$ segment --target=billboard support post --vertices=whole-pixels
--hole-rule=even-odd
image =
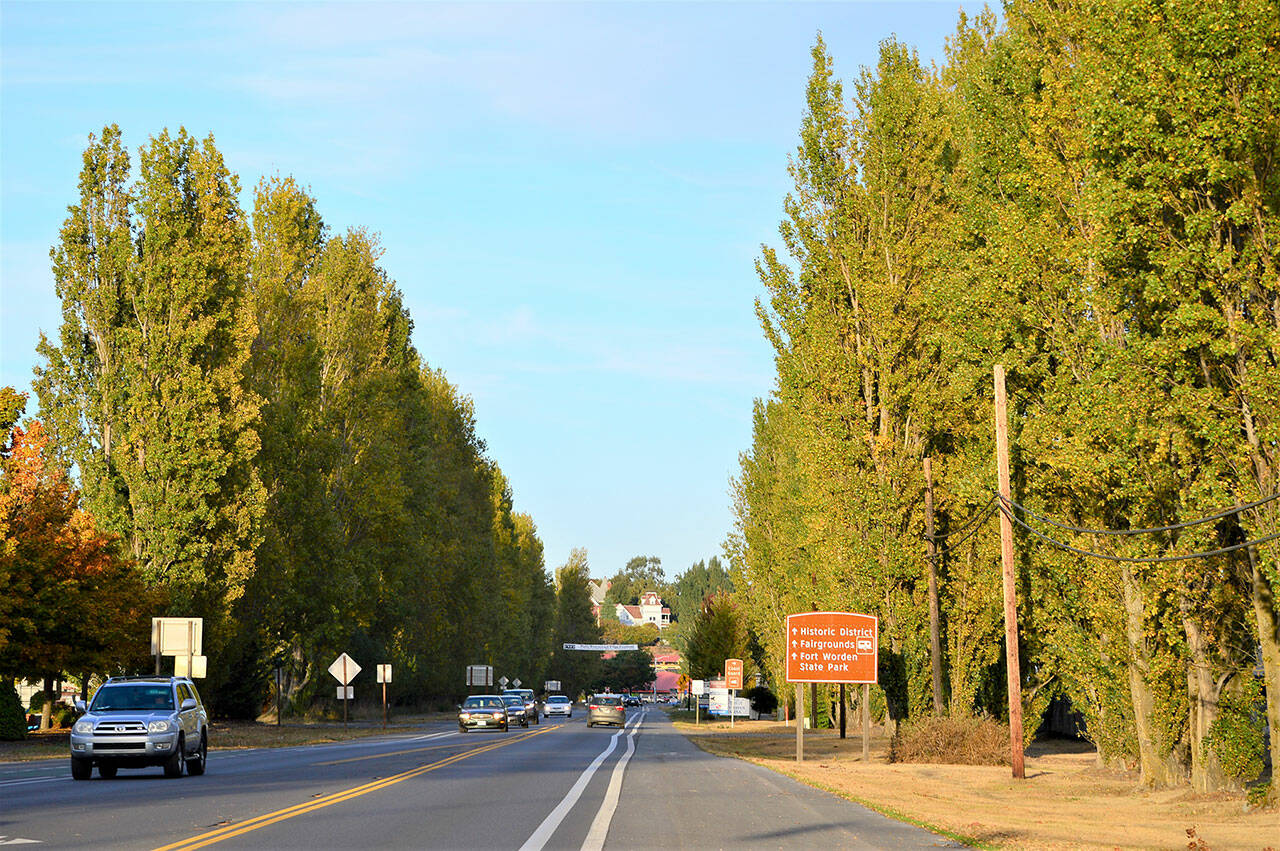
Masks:
[[[796,762],[800,764],[803,760],[803,739],[804,717],[803,695],[804,689],[803,684],[797,684],[795,690],[796,712]]]
[[[864,763],[869,762],[869,738],[870,716],[869,700],[870,688],[869,684],[863,684],[862,689],[861,713],[862,719],[862,757]]]
[[[839,736],[841,740],[846,739],[846,683],[839,683]]]

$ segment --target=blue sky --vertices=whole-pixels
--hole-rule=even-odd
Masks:
[[[892,35],[938,61],[961,4],[939,3],[155,3],[5,3],[0,3],[0,383],[29,390],[38,332],[54,335],[61,317],[47,258],[76,187],[86,136],[116,122],[133,151],[165,126],[213,136],[251,204],[251,189],[263,175],[288,174],[310,189],[334,232],[359,225],[381,235],[383,266],[405,294],[418,350],[475,401],[479,432],[512,483],[517,509],[532,515],[546,546],[548,569],[563,563],[572,547],[586,547],[595,576],[611,575],[632,555],[659,555],[669,577],[719,551],[731,524],[729,482],[750,439],[751,402],[772,388],[772,359],[753,312],[760,287],[752,268],[762,243],[775,244],[815,36],[821,30],[843,80],[875,61],[879,42]]]

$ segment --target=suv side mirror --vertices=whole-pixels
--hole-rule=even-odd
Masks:
[[[76,711],[83,714],[86,710],[86,705],[84,700],[77,698],[74,702],[74,707]]]
[[[181,711],[185,711],[197,708],[197,701],[193,698],[188,697],[183,700],[181,704]]]

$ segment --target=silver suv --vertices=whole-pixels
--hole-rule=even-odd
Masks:
[[[95,764],[102,778],[114,778],[119,768],[136,768],[159,765],[163,767],[165,776],[201,775],[205,772],[208,746],[207,713],[193,682],[185,677],[114,677],[99,688],[87,710],[82,701],[76,701],[76,708],[87,712],[73,726],[70,738],[72,777],[77,780],[88,780]]]

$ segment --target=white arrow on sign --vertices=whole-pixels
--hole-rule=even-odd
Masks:
[[[345,651],[328,667],[329,673],[343,685],[348,685],[362,669]]]

